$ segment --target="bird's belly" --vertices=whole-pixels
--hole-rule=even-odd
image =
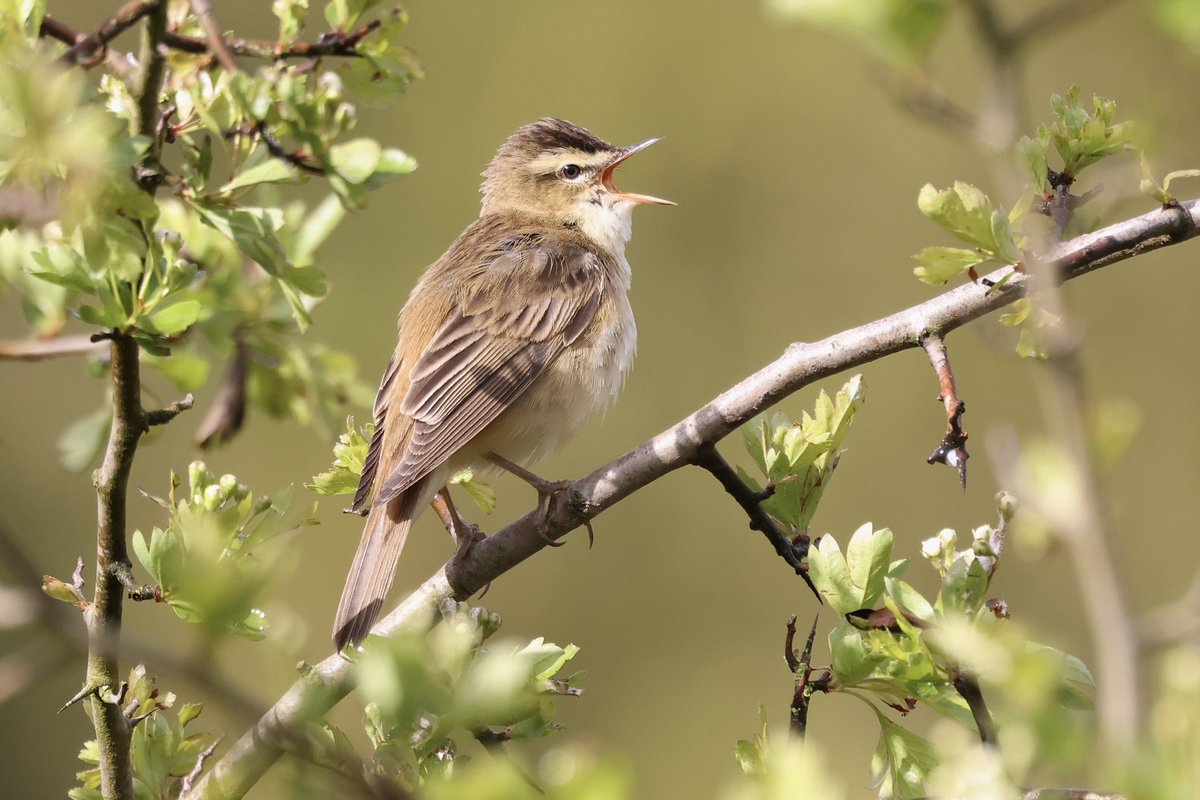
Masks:
[[[478,456],[492,450],[517,463],[529,463],[564,446],[591,416],[609,406],[621,387],[633,361],[636,345],[636,329],[628,300],[621,291],[614,299],[615,311],[608,320],[597,320],[595,329],[587,332],[564,351],[520,397],[471,443],[469,461],[477,463]]]

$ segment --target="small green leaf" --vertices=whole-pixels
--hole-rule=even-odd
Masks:
[[[82,472],[96,460],[107,439],[111,423],[111,410],[105,407],[74,422],[63,431],[57,442],[61,462],[66,469],[72,472]]]
[[[966,272],[971,268],[988,260],[979,251],[950,247],[927,247],[912,257],[920,264],[913,270],[918,279],[927,284],[941,284]]]
[[[846,560],[833,536],[825,535],[820,538],[816,547],[810,548],[808,556],[809,566],[809,575],[817,589],[834,610],[841,615],[860,609],[861,592],[854,587]]]
[[[896,578],[887,577],[884,581],[887,593],[901,611],[927,624],[931,624],[935,617],[933,606],[914,588],[904,581]]]
[[[339,175],[352,184],[364,184],[372,175],[380,165],[384,150],[377,141],[367,138],[360,138],[333,146],[330,150],[330,158],[332,165]]]
[[[862,525],[853,535],[847,546],[846,559],[851,580],[853,584],[861,593],[857,608],[874,608],[876,602],[884,591],[884,579],[889,571],[894,536],[888,528],[873,531],[869,522]]]
[[[459,485],[485,514],[490,514],[495,510],[496,502],[496,494],[490,485],[476,478],[471,468],[466,468],[457,472],[448,480],[448,484]]]
[[[147,317],[143,317],[138,320],[138,326],[152,334],[163,336],[170,336],[180,333],[188,328],[198,320],[202,308],[200,302],[196,300],[184,300],[156,310]]]
[[[268,154],[266,158],[251,166],[245,167],[241,170],[228,182],[217,190],[218,194],[226,195],[248,187],[269,183],[289,182],[298,180],[300,176],[296,169],[282,159],[276,158]]]
[[[937,764],[937,756],[931,743],[927,740],[888,719],[876,710],[881,730],[876,750],[871,761],[872,778],[868,785],[873,788],[878,787],[880,797],[907,800],[924,796],[924,782]]]

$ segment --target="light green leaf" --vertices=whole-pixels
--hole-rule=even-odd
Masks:
[[[367,138],[360,138],[333,146],[330,150],[330,158],[332,165],[339,175],[352,184],[364,184],[380,165],[383,152],[381,145],[375,140]]]
[[[889,596],[903,612],[930,625],[934,620],[934,610],[932,605],[913,587],[904,581],[896,578],[886,577],[884,580],[886,591]]]
[[[880,798],[895,798],[899,800],[907,800],[924,796],[924,782],[937,764],[936,754],[930,742],[898,724],[892,722],[876,709],[876,713],[881,727],[879,740],[871,762],[872,778],[868,786],[878,787]]]
[[[107,439],[111,423],[111,410],[105,407],[74,422],[63,431],[57,442],[61,462],[66,469],[72,472],[81,472],[88,468],[97,458]]]
[[[862,593],[858,603],[858,608],[874,608],[876,600],[884,593],[884,580],[889,570],[894,536],[888,528],[872,531],[872,526],[869,522],[862,525],[853,535],[847,547],[846,559],[852,584]]]
[[[143,317],[138,320],[138,326],[150,333],[163,336],[172,336],[185,330],[196,322],[202,309],[200,302],[196,300],[184,300],[154,311],[147,317]]]
[[[835,611],[841,615],[860,609],[861,592],[854,587],[846,560],[833,536],[825,535],[820,538],[816,547],[811,547],[808,554],[809,575],[819,592]]]
[[[228,182],[218,190],[218,194],[227,195],[241,189],[261,184],[270,183],[288,182],[298,180],[300,176],[296,169],[283,160],[268,155],[265,159],[261,159],[258,163],[243,168]]]
[[[927,247],[912,257],[920,264],[913,270],[918,279],[927,284],[940,284],[967,272],[971,268],[987,260],[979,251],[950,247]]]

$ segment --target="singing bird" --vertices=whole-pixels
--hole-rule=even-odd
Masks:
[[[333,636],[337,649],[361,643],[381,611],[411,525],[456,470],[491,462],[525,464],[562,447],[591,415],[608,404],[620,388],[635,356],[636,328],[629,300],[631,273],[624,248],[631,235],[631,211],[637,204],[674,204],[667,200],[616,190],[612,173],[624,160],[659,140],[618,148],[581,127],[561,119],[545,118],[517,129],[500,148],[483,173],[481,214],[421,276],[398,318],[398,344],[382,378],[374,408],[375,430],[354,502],[355,511],[368,510],[364,529],[337,608]]]

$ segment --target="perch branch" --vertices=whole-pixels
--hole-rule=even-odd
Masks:
[[[815,381],[916,346],[924,336],[944,334],[1024,297],[1030,278],[1007,267],[988,276],[1002,285],[989,289],[975,282],[960,286],[910,308],[813,343],[794,343],[778,358],[665,431],[576,482],[573,491],[559,494],[540,528],[537,512],[528,513],[473,548],[465,559],[446,564],[411,593],[373,629],[374,635],[391,636],[430,624],[442,600],[466,598],[547,546],[544,537],[558,538],[666,474],[694,462],[699,449],[714,444],[766,408]],[[315,666],[297,682],[212,767],[185,800],[241,798],[282,754],[285,742],[301,734],[306,721],[321,717],[352,689],[353,664],[334,654]],[[1053,252],[1064,281],[1122,260],[1195,237],[1200,216],[1200,201],[1191,200],[1169,209],[1158,209],[1064,243]]]

